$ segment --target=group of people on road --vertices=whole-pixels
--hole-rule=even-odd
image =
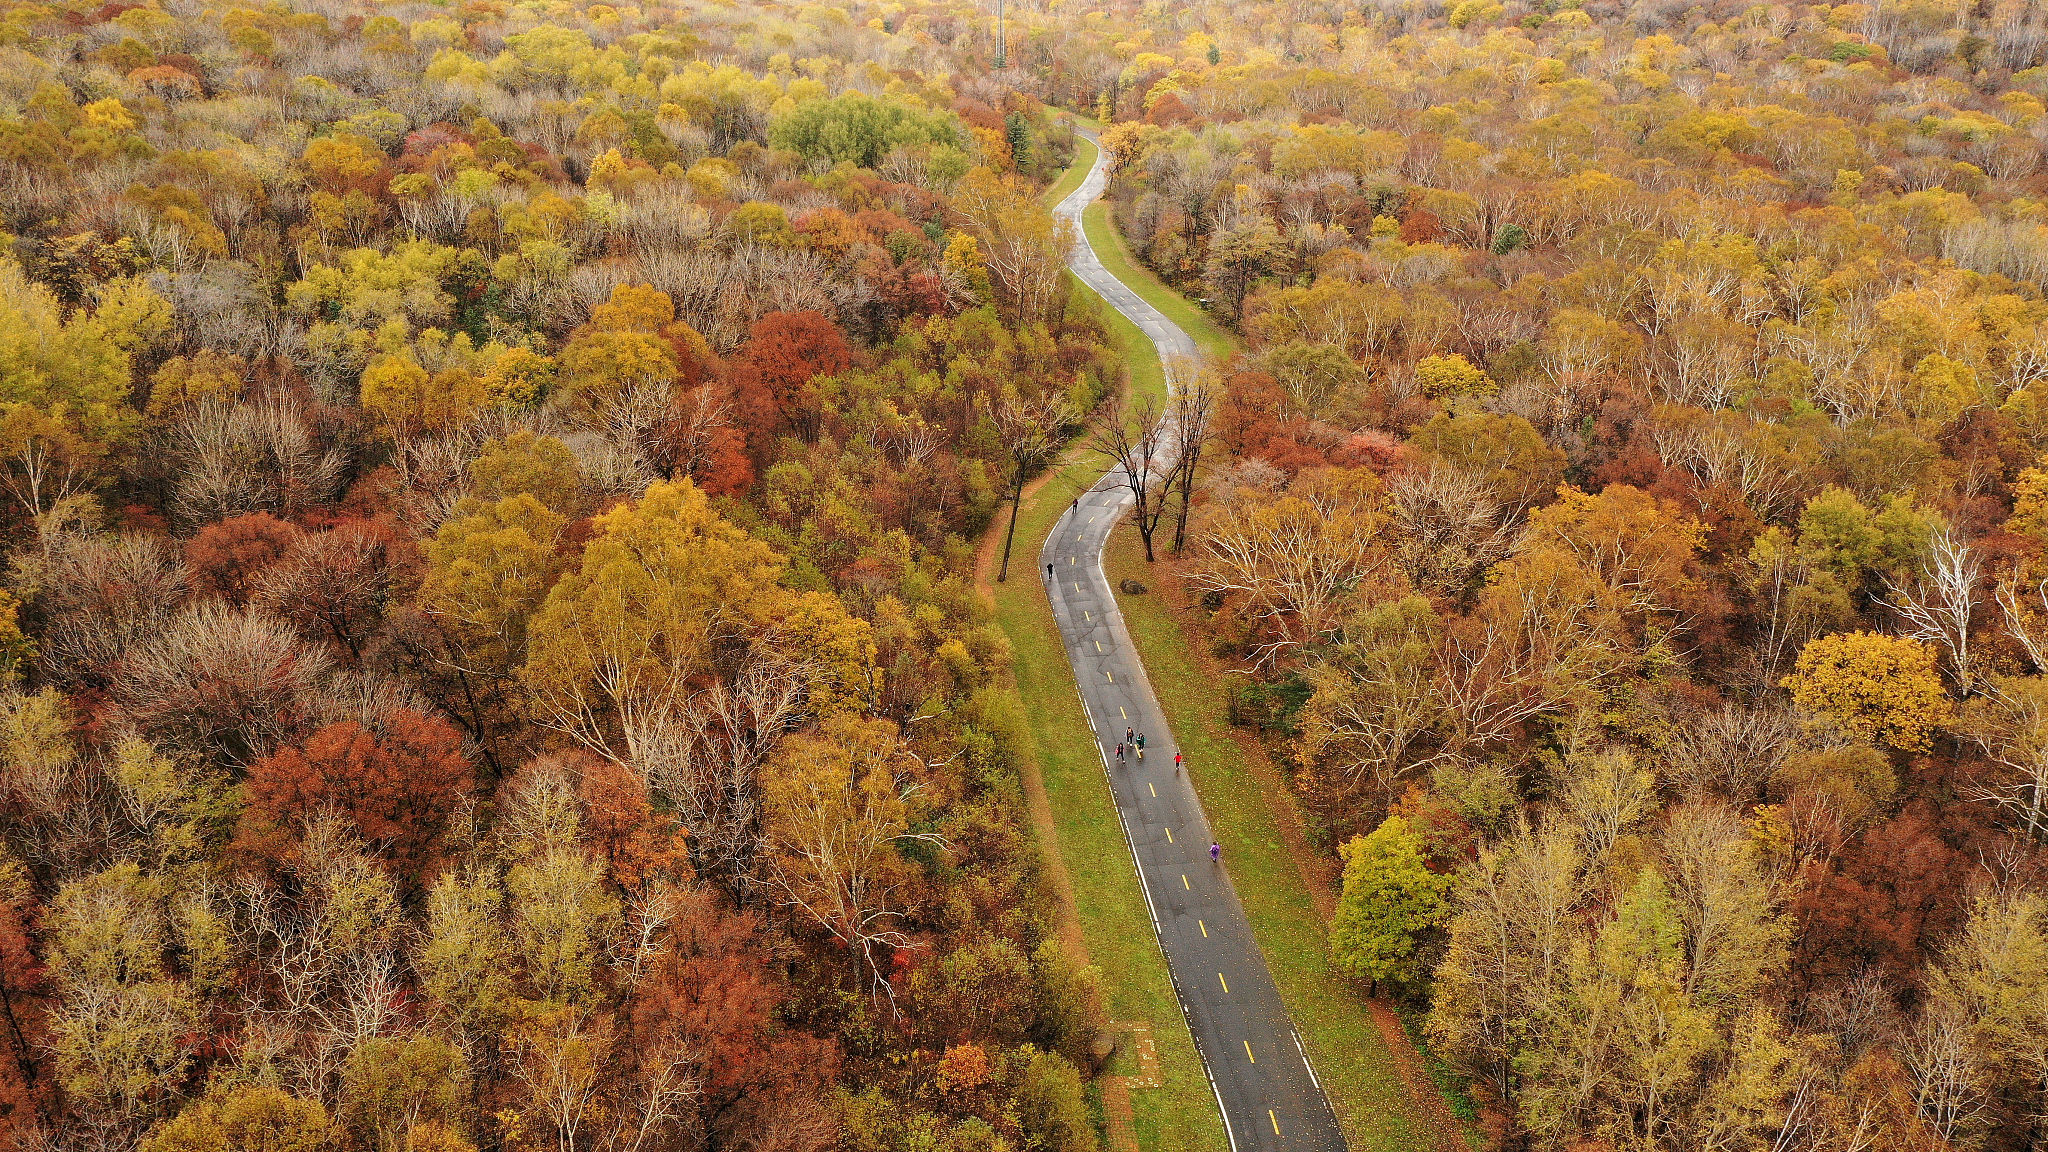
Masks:
[[[1134,755],[1136,759],[1143,760],[1146,743],[1146,735],[1127,728],[1125,739],[1115,746],[1115,754],[1118,765],[1125,764],[1128,755]],[[1174,756],[1174,766],[1177,775],[1184,762],[1183,754],[1176,752]]]
[[[1132,728],[1127,727],[1125,739],[1117,744],[1115,750],[1117,763],[1121,766],[1126,762],[1127,753],[1134,752],[1136,757],[1142,761],[1146,740],[1145,734],[1136,731]],[[1220,843],[1212,842],[1208,851],[1212,862],[1220,862]],[[1174,756],[1175,771],[1177,776],[1184,762],[1182,753],[1176,752]]]
[[[1128,727],[1125,740],[1116,744],[1116,758],[1119,764],[1124,764],[1127,753],[1134,754],[1137,759],[1143,760],[1146,741],[1144,733],[1135,733]],[[1178,753],[1176,759],[1176,768],[1179,763]]]

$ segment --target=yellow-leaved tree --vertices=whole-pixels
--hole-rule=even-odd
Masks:
[[[939,843],[937,836],[913,831],[928,806],[917,775],[924,765],[903,746],[892,723],[843,715],[827,721],[818,732],[791,738],[764,770],[764,820],[771,876],[788,903],[804,910],[818,926],[851,951],[859,974],[871,977],[879,990],[886,981],[875,959],[878,947],[911,947],[910,938],[900,930],[904,898],[898,890],[908,886],[918,868],[897,846],[910,839]]]
[[[1923,752],[1929,748],[1929,734],[1951,716],[1951,702],[1943,688],[1933,647],[1919,640],[1857,631],[1815,638],[1801,650],[1794,674],[1781,682],[1791,691],[1796,704],[1813,718],[1813,723],[1855,741],[1885,744],[1902,751]]]
[[[170,304],[138,279],[115,280],[99,288],[90,307],[66,313],[54,292],[30,279],[20,263],[0,256],[0,484],[29,515],[41,516],[64,498],[94,483],[99,462],[134,428],[138,417],[131,405],[134,359],[172,325]]]
[[[691,689],[744,665],[748,649],[772,637],[776,650],[798,654],[786,673],[804,678],[809,710],[815,712],[865,695],[872,677],[873,645],[869,628],[825,595],[798,596],[778,584],[785,567],[783,557],[713,511],[705,494],[686,480],[652,485],[639,501],[614,508],[596,520],[596,533],[577,568],[558,581],[530,625],[528,659],[522,675],[543,720],[599,754],[648,772],[669,754]]]

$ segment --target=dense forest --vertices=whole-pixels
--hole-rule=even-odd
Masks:
[[[1052,904],[1022,818],[1004,643],[972,585],[972,541],[1013,493],[1020,444],[1057,438],[1122,378],[1091,305],[1071,302],[1042,188],[1069,160],[1073,136],[1031,95],[959,72],[944,41],[856,9],[475,3],[8,3],[0,6],[0,458],[6,576],[0,600],[0,1143],[14,1149],[244,1150],[1094,1149],[1082,1082],[1099,1058],[1096,977],[1050,943]]]
[[[1138,257],[1242,334],[1244,352],[1188,387],[1215,395],[1195,517],[1179,569],[1216,617],[1217,652],[1236,663],[1233,716],[1263,732],[1345,883],[1330,939],[1337,962],[1422,1011],[1435,1053],[1465,1072],[1495,1138],[1544,1149],[2031,1149],[2048,1136],[2048,415],[2047,14],[2030,4],[1458,3],[1209,5],[1037,23],[1023,60],[1052,99],[1107,119],[1114,220]]]
[[[975,581],[976,545],[1063,443],[1176,439],[1176,462],[1137,481],[1160,573],[1199,594],[1235,721],[1264,741],[1342,884],[1328,947],[1362,991],[1401,1001],[1503,1148],[2019,1152],[2048,1140],[2048,13],[2023,0],[1757,5],[1490,0],[1012,7],[1000,68],[990,11],[900,4],[684,3],[0,0],[0,1145],[19,1151],[1095,1150],[1101,978],[1059,945],[1053,884],[1027,822],[1010,649]],[[1129,353],[1061,268],[1071,239],[1042,196],[1077,154],[1072,113],[1100,124],[1112,221],[1134,254],[1239,340],[1228,360],[1174,366],[1176,404],[1122,403]]]

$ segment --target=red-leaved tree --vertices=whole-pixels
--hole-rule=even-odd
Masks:
[[[716,1136],[715,1147],[745,1147],[774,1127],[789,1148],[830,1147],[830,1120],[819,1104],[837,1072],[839,1053],[833,1041],[785,1026],[777,1015],[788,994],[771,963],[770,941],[755,916],[721,911],[705,891],[694,891],[673,924],[670,950],[643,986],[631,1017],[636,1049],[647,1053],[682,1046],[695,1055],[703,1086],[698,1101],[700,1129]],[[814,1142],[808,1138],[811,1127],[823,1136]]]
[[[353,822],[360,836],[381,850],[389,866],[402,877],[417,878],[435,862],[439,840],[449,818],[473,785],[471,767],[463,754],[459,732],[447,721],[405,709],[393,709],[372,729],[352,720],[326,725],[297,746],[288,746],[252,766],[247,779],[244,842],[256,847],[323,808],[331,808]]]
[[[291,553],[303,534],[298,527],[262,511],[227,518],[204,527],[185,545],[185,557],[195,592],[218,595],[236,604],[244,603],[258,576]]]
[[[41,1000],[45,990],[46,971],[33,947],[34,898],[21,883],[19,892],[0,891],[0,1047],[6,1050],[0,1061],[0,1132],[27,1131],[48,1090],[48,1078],[41,1075],[36,1055],[42,1047]],[[7,885],[8,874],[0,869],[0,885]]]
[[[792,427],[807,438],[815,434],[817,406],[808,386],[817,378],[844,372],[851,363],[851,351],[843,334],[829,318],[815,311],[768,313],[755,322],[737,359],[734,378],[747,438],[757,454],[762,453],[784,427]]]
[[[655,872],[686,860],[686,850],[672,830],[672,821],[655,816],[646,784],[632,770],[612,760],[584,753],[574,755],[577,772],[577,794],[582,810],[584,835],[598,856],[606,862],[614,883],[627,892],[641,889]]]

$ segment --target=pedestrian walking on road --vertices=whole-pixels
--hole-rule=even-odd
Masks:
[[[1117,761],[1120,766],[1125,762],[1125,745],[1120,741],[1116,746],[1116,757]]]
[[[1174,765],[1177,775],[1181,769],[1183,757],[1181,753],[1177,751],[1174,758]]]
[[[1220,843],[1212,842],[1209,852],[1213,863],[1220,862],[1220,854],[1221,852]]]
[[[1144,733],[1137,733],[1135,740],[1135,744],[1137,752],[1137,757],[1140,761],[1144,758],[1144,754],[1146,739]]]
[[[1134,732],[1132,728],[1127,727],[1126,738],[1127,743],[1134,741]]]
[[[1054,568],[1053,564],[1049,563],[1046,566],[1048,580],[1051,581],[1053,577]]]

